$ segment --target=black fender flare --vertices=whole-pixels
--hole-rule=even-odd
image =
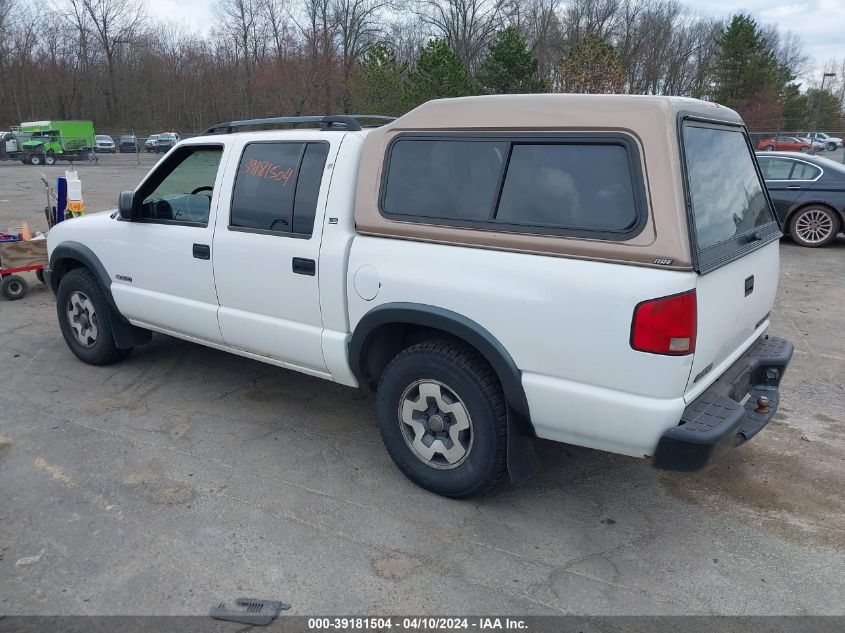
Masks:
[[[115,303],[111,290],[111,279],[101,261],[91,249],[82,243],[71,241],[65,241],[56,246],[51,253],[49,263],[49,284],[53,293],[57,293],[59,283],[66,270],[65,262],[72,260],[79,262],[92,272],[102,289],[111,310],[111,328],[117,347],[127,349],[148,342],[151,338],[151,332],[133,325],[127,321],[120,312]]]
[[[465,341],[476,349],[486,359],[498,376],[511,409],[530,423],[530,411],[521,380],[521,371],[503,345],[486,329],[464,315],[435,306],[403,302],[383,304],[365,314],[356,326],[349,344],[349,358],[351,369],[361,385],[375,389],[379,377],[367,375],[365,360],[369,345],[373,342],[370,335],[381,326],[391,324],[403,324],[423,326],[443,331]],[[534,435],[532,425],[529,434]]]

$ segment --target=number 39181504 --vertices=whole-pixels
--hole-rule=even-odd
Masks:
[[[262,161],[255,159],[251,159],[244,165],[243,172],[255,177],[262,178],[268,180],[281,182],[286,185],[293,172],[291,167],[286,168],[268,161]]]

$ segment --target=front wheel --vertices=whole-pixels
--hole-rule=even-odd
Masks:
[[[505,400],[497,377],[485,359],[472,349],[459,342],[447,340],[434,340],[412,346],[395,357],[383,372],[378,389],[377,403],[378,423],[385,446],[399,469],[416,484],[435,493],[454,498],[467,498],[487,491],[501,479],[506,469],[507,425]]]
[[[46,165],[50,166],[55,164],[56,162],[56,157],[54,152],[51,151],[46,154],[45,161]]]
[[[764,147],[764,150],[768,152],[774,151],[775,147],[773,145],[769,144]]]
[[[805,247],[820,247],[828,245],[835,239],[839,229],[839,219],[831,209],[819,206],[810,206],[797,211],[790,221],[789,231],[794,241],[798,244]]]
[[[71,352],[84,362],[94,365],[105,365],[124,359],[132,349],[121,349],[116,346],[111,328],[112,310],[101,287],[92,273],[86,268],[75,268],[62,277],[57,290],[57,314],[62,334]]]
[[[827,145],[827,149],[830,151],[835,151],[837,148],[837,144],[832,142]]]

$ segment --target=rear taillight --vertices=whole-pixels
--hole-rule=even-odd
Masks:
[[[684,293],[650,300],[639,303],[634,310],[631,334],[631,345],[635,350],[652,353],[668,355],[685,355],[695,352],[697,320],[697,308],[696,291],[692,290]]]

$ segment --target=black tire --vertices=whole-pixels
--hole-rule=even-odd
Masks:
[[[25,297],[29,289],[29,284],[24,278],[17,275],[9,275],[4,278],[0,287],[2,290],[2,294],[10,301],[15,301]]]
[[[829,151],[835,151],[837,148],[837,144],[833,142],[832,142],[827,145],[828,152]]]
[[[57,290],[57,315],[62,334],[72,353],[84,362],[93,365],[107,365],[121,360],[127,357],[132,350],[118,348],[115,344],[111,328],[111,319],[113,312],[102,289],[93,274],[87,268],[75,268],[63,276]],[[73,293],[81,293],[93,304],[97,330],[96,341],[88,346],[83,345],[74,335],[66,310]]]
[[[46,283],[44,275],[43,269],[39,269],[35,271],[35,273],[37,278],[42,284]]]
[[[810,205],[800,209],[793,214],[789,223],[789,232],[793,240],[800,246],[811,248],[817,248],[826,246],[833,242],[841,229],[839,218],[834,211],[826,207],[818,205]]]
[[[450,498],[468,498],[485,492],[497,484],[506,472],[507,420],[505,399],[498,378],[484,358],[471,348],[458,341],[439,339],[414,345],[397,355],[388,365],[381,376],[377,397],[377,416],[383,442],[396,465],[410,480],[425,489]],[[401,408],[419,381],[438,384],[453,402],[463,406],[471,423],[465,441],[468,445],[461,461],[455,461],[453,465],[441,463],[438,467],[415,452],[406,436],[411,427],[401,421]],[[446,459],[436,454],[435,458]],[[456,418],[451,416],[452,425]]]

